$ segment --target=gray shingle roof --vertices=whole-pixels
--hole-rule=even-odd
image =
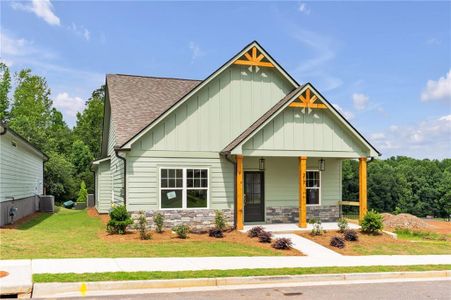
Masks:
[[[122,145],[143,129],[176,103],[202,81],[198,80],[137,76],[117,74],[108,74],[106,78],[109,99],[111,107],[111,122],[114,128],[116,136],[116,146]]]
[[[305,86],[301,85],[293,90],[280,100],[270,109],[256,121],[244,131],[221,151],[223,153],[229,153],[264,123],[274,114],[286,104],[291,101],[294,96]]]

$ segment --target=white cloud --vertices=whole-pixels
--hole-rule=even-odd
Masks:
[[[367,106],[369,101],[369,97],[367,95],[360,93],[354,93],[352,96],[352,100],[355,108],[358,110],[364,110]]]
[[[443,42],[439,39],[433,37],[431,38],[430,38],[425,42],[429,45],[441,45],[442,43]]]
[[[21,10],[34,13],[37,16],[42,19],[46,22],[51,25],[60,25],[60,19],[55,14],[53,10],[53,6],[50,0],[32,0],[30,4],[24,4],[16,2],[12,2],[11,7],[17,10]]]
[[[311,13],[311,9],[308,7],[306,3],[301,3],[299,6],[299,11],[306,15],[309,15]]]
[[[332,105],[348,120],[350,120],[354,118],[354,114],[350,111],[345,110],[337,104],[333,103]]]
[[[370,136],[376,147],[383,152],[384,156],[401,155],[406,155],[421,158],[447,158],[451,157],[451,114],[440,117],[421,121],[416,124],[406,125],[392,125],[384,132],[374,133]]]
[[[64,116],[66,120],[69,119],[75,119],[77,112],[81,112],[84,108],[85,104],[85,102],[82,98],[78,97],[74,97],[70,96],[67,92],[63,92],[58,94],[53,102],[54,107],[61,111]]]
[[[200,47],[198,44],[192,41],[189,44],[189,48],[191,52],[192,56],[191,55],[192,62],[197,59],[205,55],[205,53]]]
[[[437,81],[432,80],[428,80],[427,84],[421,95],[421,100],[425,102],[433,100],[442,100],[451,101],[451,68],[445,77],[440,77]]]
[[[89,30],[82,25],[77,25],[74,23],[71,24],[71,25],[67,27],[68,29],[77,35],[84,38],[87,41],[89,41],[91,37],[91,34]]]

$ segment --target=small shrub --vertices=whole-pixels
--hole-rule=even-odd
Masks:
[[[88,192],[86,186],[85,182],[82,180],[80,185],[80,189],[78,194],[77,201],[75,202],[79,203],[83,203],[87,201]]]
[[[342,238],[338,236],[333,236],[330,241],[330,245],[334,247],[340,248],[340,249],[345,247],[345,240]]]
[[[338,218],[338,224],[339,230],[342,234],[343,233],[349,228],[348,223],[348,221],[344,218],[340,218],[339,220]]]
[[[164,219],[164,215],[160,213],[156,213],[153,217],[153,220],[156,227],[156,232],[158,233],[162,233],[163,231]]]
[[[248,236],[251,238],[257,237],[258,236],[260,232],[264,231],[263,227],[261,226],[254,226],[256,227],[252,227],[248,232]]]
[[[125,234],[127,226],[133,223],[132,218],[131,220],[130,215],[127,211],[125,206],[121,205],[117,206],[115,206],[110,212],[109,214],[110,218],[109,222],[107,224],[107,231],[112,234]]]
[[[350,229],[348,229],[343,232],[343,236],[346,241],[358,241],[358,235],[357,231]]]
[[[138,221],[135,225],[135,227],[139,232],[141,241],[142,240],[148,240],[152,238],[152,237],[151,233],[147,230],[147,220],[144,212],[140,210],[139,215],[139,216],[137,220]]]
[[[323,229],[321,224],[321,220],[318,218],[314,218],[309,221],[309,223],[313,225],[313,227],[311,231],[311,235],[314,236],[316,236],[323,235],[325,231]]]
[[[272,243],[272,247],[276,249],[283,249],[281,250],[289,249],[291,248],[293,244],[290,238],[278,238]]]
[[[186,225],[181,224],[181,225],[174,226],[172,229],[177,235],[178,237],[182,239],[186,239],[188,237],[189,227]]]
[[[272,233],[267,231],[262,230],[258,235],[259,241],[259,242],[264,243],[271,243],[272,239]]]
[[[219,210],[216,210],[215,213],[215,223],[216,229],[220,230],[221,231],[225,230],[226,226],[226,223],[223,212]]]
[[[382,215],[373,210],[367,212],[360,224],[362,231],[362,232],[370,234],[378,234],[383,228],[383,219]]]
[[[222,230],[220,230],[216,228],[213,228],[209,230],[209,236],[212,237],[219,238],[223,238],[224,236]]]

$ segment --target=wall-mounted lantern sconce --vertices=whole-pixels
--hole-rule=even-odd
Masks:
[[[260,157],[259,164],[259,170],[263,171],[265,168],[265,159],[261,158]]]
[[[322,157],[319,161],[319,170],[321,171],[325,171],[325,161]]]

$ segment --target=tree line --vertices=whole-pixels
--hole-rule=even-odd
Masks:
[[[100,155],[100,145],[103,122],[103,112],[105,88],[103,86],[93,92],[91,96],[86,102],[84,111],[76,115],[76,123],[74,128],[69,128],[64,119],[62,113],[53,106],[50,89],[45,78],[32,73],[31,69],[24,69],[17,72],[12,76],[8,67],[0,62],[0,120],[48,155],[49,159],[44,165],[44,184],[47,194],[54,195],[57,201],[72,200],[76,198],[78,191],[84,181],[89,193],[94,193],[94,178],[90,168],[91,161]]]
[[[68,127],[61,112],[54,108],[51,98],[51,91],[44,77],[33,74],[30,69],[21,70],[14,75],[14,90],[12,90],[12,77],[7,66],[0,62],[0,120],[6,121],[10,127],[46,153],[49,157],[49,161],[45,163],[45,186],[47,193],[55,196],[58,201],[75,199],[82,181],[84,181],[90,194],[94,192],[94,178],[90,168],[90,162],[95,158],[99,158],[100,152],[103,122],[103,111],[105,91],[104,86],[92,92],[91,96],[86,102],[86,106],[83,112],[77,114],[76,124],[72,129]],[[383,212],[405,212],[420,216],[430,215],[439,216],[448,216],[451,212],[451,159],[437,160],[421,160],[405,157],[394,157],[384,160],[375,159],[368,164],[368,208]],[[343,200],[358,200],[358,161],[348,160],[343,163]]]

